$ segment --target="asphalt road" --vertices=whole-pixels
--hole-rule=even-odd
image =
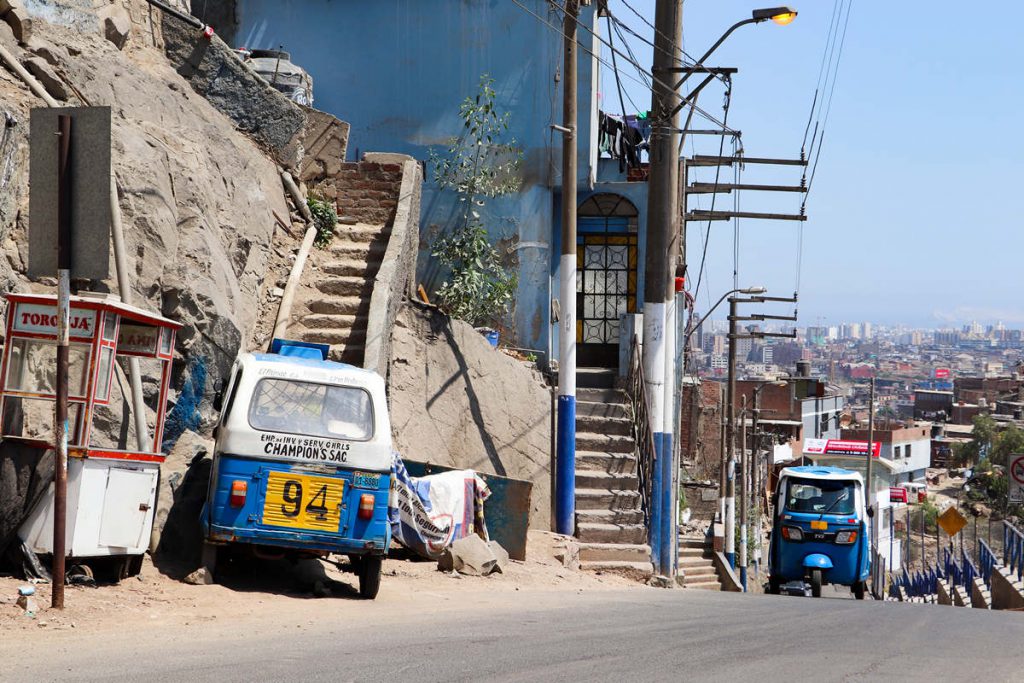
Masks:
[[[654,589],[582,593],[521,592],[505,607],[486,611],[474,606],[451,606],[436,613],[412,612],[379,621],[371,617],[352,618],[341,604],[335,618],[309,626],[274,622],[272,614],[258,624],[232,624],[228,619],[171,633],[124,633],[122,637],[78,635],[5,650],[0,633],[0,679],[15,681],[292,681],[296,682],[365,680],[378,681],[678,681],[682,680],[823,681],[895,680],[906,681],[1003,681],[1024,679],[1024,614],[922,605]]]

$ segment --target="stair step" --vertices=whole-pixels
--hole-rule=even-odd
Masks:
[[[717,591],[721,591],[721,584],[716,580],[714,581],[705,581],[693,582],[685,581],[684,586],[691,589]]]
[[[577,523],[577,536],[583,542],[641,544],[647,539],[646,528],[641,524]]]
[[[628,490],[601,488],[581,488],[576,488],[576,509],[581,510],[638,510],[640,503],[640,494],[638,490]]]
[[[360,316],[343,314],[323,313],[316,313],[305,316],[300,320],[300,324],[307,329],[343,329],[347,330],[352,329],[356,330],[360,329],[365,330],[367,322],[367,316]]]
[[[586,470],[576,470],[576,485],[585,489],[602,489],[622,491],[639,490],[639,480],[636,474],[612,474],[605,472]]]
[[[602,368],[577,368],[577,388],[614,388],[618,375],[617,370]]]
[[[600,523],[623,524],[643,524],[643,510],[576,510],[577,523]]]
[[[581,561],[580,566],[582,570],[600,572],[604,571],[615,572],[636,572],[646,576],[653,575],[653,567],[652,562],[616,560],[602,560],[600,561]]]
[[[361,316],[367,316],[371,300],[369,296],[347,296],[313,300],[306,304],[311,313],[318,314]]]
[[[690,584],[699,582],[710,581],[718,582],[717,574],[715,568],[713,567],[691,568],[686,568],[685,573],[685,581]]]
[[[329,354],[329,359],[333,361],[344,363],[358,367],[362,367],[365,349],[363,344],[351,344],[347,345],[332,345]]]
[[[576,423],[576,432],[606,434],[613,435],[632,436],[632,421],[626,417],[610,417],[587,415],[580,416],[578,413]]]
[[[680,536],[678,539],[678,546],[681,548],[697,548],[704,549],[710,547],[710,545],[705,537],[693,538],[695,537],[686,537]]]
[[[354,225],[341,225],[336,228],[332,242],[332,244],[339,244],[347,242],[359,242],[370,243],[377,239],[382,239],[390,236],[391,229],[381,225],[359,224]]]
[[[366,279],[372,278],[376,274],[379,269],[380,265],[379,261],[353,260],[340,260],[331,262],[321,265],[321,271],[326,274],[340,276],[356,276]]]
[[[678,562],[680,567],[702,567],[706,566],[710,567],[714,567],[714,561],[712,557],[694,556],[687,556],[679,555]]]
[[[595,471],[616,474],[622,474],[635,475],[637,470],[637,458],[631,454],[585,451],[576,451],[576,464],[577,472],[586,471]]]
[[[628,402],[626,395],[622,390],[610,388],[579,388],[577,391],[577,400],[580,401],[602,403],[610,403],[627,404]]]
[[[372,292],[373,282],[362,277],[354,276],[332,276],[323,278],[316,282],[317,289],[326,294],[341,296],[353,296],[368,295]]]
[[[710,549],[700,548],[684,547],[680,546],[678,554],[680,558],[699,558],[710,557]]]
[[[387,247],[387,240],[382,240],[364,241],[354,241],[332,242],[329,252],[334,256],[342,258],[351,258],[360,260],[379,259],[383,257]]]
[[[366,329],[336,328],[314,328],[305,330],[300,334],[303,341],[326,344],[333,346],[349,346],[353,344],[358,344],[362,346],[366,338]]]
[[[626,404],[618,403],[606,403],[602,401],[592,401],[578,400],[576,406],[577,420],[584,418],[600,418],[623,419],[629,420],[630,416],[628,408]]]
[[[582,542],[578,544],[580,561],[618,561],[641,562],[650,562],[650,548],[647,544],[607,543],[592,543]]]
[[[576,450],[616,453],[634,453],[634,439],[630,436],[614,435],[584,432],[576,434]]]

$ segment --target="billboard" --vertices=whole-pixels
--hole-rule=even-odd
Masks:
[[[868,448],[868,441],[858,441],[827,439],[805,439],[803,451],[804,455],[866,455]],[[875,441],[872,445],[872,456],[876,458],[880,457],[881,447],[881,441]]]
[[[938,367],[934,369],[934,379],[945,379],[947,380],[951,378],[951,370],[948,368],[942,368]]]

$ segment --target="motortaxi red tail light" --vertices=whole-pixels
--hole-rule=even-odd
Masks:
[[[229,501],[230,506],[234,508],[239,508],[244,506],[247,495],[247,490],[248,482],[245,480],[234,480],[231,485]]]
[[[360,497],[360,501],[357,515],[359,519],[368,520],[372,519],[374,510],[375,498],[372,494],[362,494]]]

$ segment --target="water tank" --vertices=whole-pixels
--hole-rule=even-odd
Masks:
[[[796,362],[796,377],[810,377],[811,371],[811,365],[810,361],[802,360]]]

